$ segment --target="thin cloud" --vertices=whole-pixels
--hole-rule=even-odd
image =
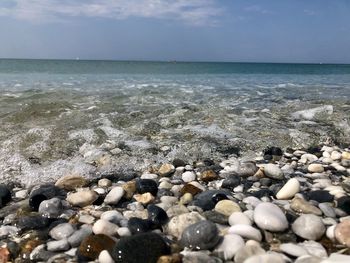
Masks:
[[[247,6],[245,9],[245,11],[249,12],[253,12],[263,14],[273,14],[273,12],[269,10],[265,9],[259,5],[250,5],[252,6]]]
[[[216,4],[214,0],[7,0],[6,5],[0,2],[0,16],[6,16],[13,17],[20,20],[25,20],[33,22],[44,22],[61,21],[70,17],[94,17],[114,19],[126,19],[130,17],[137,17],[162,19],[179,20],[192,25],[202,25],[215,24],[218,17],[224,10]]]

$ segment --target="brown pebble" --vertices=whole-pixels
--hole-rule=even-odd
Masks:
[[[335,237],[338,242],[343,245],[345,245],[348,247],[350,247],[350,220],[344,220],[344,221],[340,223],[336,226],[334,231]]]
[[[136,190],[136,181],[133,180],[133,181],[126,182],[126,183],[122,185],[123,190],[125,191],[124,196],[127,199],[131,199],[133,196]]]
[[[197,194],[202,192],[202,190],[195,186],[189,183],[188,183],[183,186],[183,187],[180,191],[180,192],[183,196],[186,193],[191,193],[194,197]]]
[[[215,180],[219,177],[218,176],[213,170],[207,170],[203,172],[202,172],[200,177],[202,181],[207,182]]]
[[[106,235],[102,234],[98,234],[96,235],[91,235],[85,238],[80,245],[78,249],[79,255],[80,255],[90,260],[94,260],[97,259],[101,251],[110,249],[115,245],[115,241],[110,237]]]

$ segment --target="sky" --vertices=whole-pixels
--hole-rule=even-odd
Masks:
[[[350,63],[350,0],[0,0],[0,58],[102,59],[121,60],[150,60],[264,62],[329,63]]]

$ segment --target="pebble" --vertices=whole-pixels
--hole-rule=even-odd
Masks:
[[[229,234],[224,236],[222,241],[216,249],[216,251],[220,256],[222,253],[222,258],[227,261],[232,259],[234,257],[238,250],[245,246],[244,240],[243,240],[241,236],[233,234]]]
[[[220,200],[215,206],[215,211],[222,214],[226,216],[230,216],[232,213],[237,212],[241,212],[241,210],[240,206],[236,203],[230,200]]]
[[[50,185],[43,185],[38,188],[33,189],[30,194],[29,197],[29,206],[35,211],[37,211],[42,201],[50,199],[56,197],[62,199],[66,198],[66,194],[65,190],[63,190],[53,185],[48,184]]]
[[[185,228],[200,221],[205,220],[205,218],[197,212],[191,212],[189,213],[185,213],[174,217],[170,219],[170,220],[166,226],[167,230],[168,233],[174,236],[179,239],[180,239],[181,235]]]
[[[239,224],[248,225],[252,225],[252,222],[250,218],[245,214],[241,212],[234,212],[229,216],[228,221],[229,225],[233,226]]]
[[[288,222],[285,215],[279,207],[271,203],[267,203],[265,202],[257,205],[254,211],[254,221],[259,227],[259,228],[273,232],[278,232],[283,231],[288,228]]]
[[[304,241],[303,243],[299,243],[299,245],[306,249],[310,255],[315,256],[320,258],[324,258],[327,257],[327,253],[325,249],[321,244],[317,242],[312,240],[307,240],[309,241]]]
[[[162,165],[161,166],[158,171],[158,174],[161,176],[168,176],[175,172],[175,166],[171,164],[167,163]]]
[[[26,189],[22,189],[24,190],[17,191],[15,194],[15,198],[19,199],[23,199],[27,198],[29,191]]]
[[[109,210],[111,211],[107,211],[101,214],[100,219],[106,220],[110,222],[115,224],[119,224],[122,219],[124,218],[122,214],[119,211],[115,210]]]
[[[156,196],[158,191],[158,187],[156,182],[154,180],[150,179],[138,179],[140,180],[136,180],[136,192],[140,194],[143,194],[148,192],[152,194],[154,196]]]
[[[311,173],[323,173],[324,171],[324,167],[320,164],[317,163],[313,163],[308,166],[308,171]]]
[[[47,242],[47,250],[50,251],[56,252],[61,251],[65,251],[69,249],[69,247],[70,247],[67,239],[60,239],[62,240],[52,241]]]
[[[42,201],[39,206],[38,211],[42,216],[50,218],[55,218],[59,217],[61,213],[63,208],[62,203],[60,199],[55,197],[51,199]]]
[[[168,222],[169,218],[166,212],[161,208],[155,205],[151,205],[153,204],[147,206],[148,216],[148,218],[153,225],[158,226],[164,225],[164,224]]]
[[[98,196],[98,195],[95,191],[89,190],[83,190],[72,194],[68,195],[66,200],[73,206],[85,207],[86,206],[90,205],[95,201],[97,200]]]
[[[196,250],[203,250],[212,249],[219,243],[220,239],[216,225],[210,221],[206,220],[203,220],[189,226],[184,230],[181,236],[180,243],[183,247],[185,247]]]
[[[335,226],[334,234],[335,238],[340,244],[345,245],[348,247],[350,247],[350,220],[345,220]]]
[[[326,259],[321,262],[324,263],[346,263],[350,262],[350,257],[349,255],[345,255],[336,253],[332,253],[329,258]]]
[[[182,180],[186,183],[188,183],[194,181],[196,178],[196,176],[194,172],[190,171],[187,171],[183,173],[181,177],[182,177]]]
[[[276,195],[276,198],[279,199],[288,199],[293,198],[295,194],[299,192],[300,188],[300,184],[298,180],[294,178],[291,179],[280,189]]]
[[[111,189],[111,190],[106,196],[104,200],[104,203],[112,205],[114,205],[118,204],[118,203],[123,196],[124,194],[124,189],[122,187],[118,186],[115,187]]]
[[[266,164],[264,167],[264,173],[267,177],[278,180],[282,180],[284,177],[283,171],[276,165],[272,164]]]
[[[71,175],[67,175],[62,177],[58,180],[56,181],[55,186],[62,188],[68,191],[71,191],[76,189],[77,188],[83,187],[87,185],[88,183],[88,181],[83,177],[79,175],[73,174]]]
[[[242,237],[247,239],[251,239],[255,240],[259,242],[262,240],[262,236],[259,230],[249,225],[237,224],[235,225],[230,227],[228,231],[229,234],[236,234]]]
[[[114,261],[110,254],[107,250],[104,250],[100,252],[98,259],[99,263],[114,263]]]
[[[314,191],[310,191],[307,195],[310,200],[314,200],[320,203],[329,202],[333,202],[334,198],[335,197],[328,192],[329,191],[323,190],[316,190]]]
[[[334,242],[335,240],[335,231],[336,225],[331,225],[331,226],[327,228],[326,232],[326,236],[331,240]]]
[[[97,235],[98,234],[110,235],[111,236],[115,235],[117,232],[119,227],[115,224],[103,219],[98,219],[94,224],[92,228],[93,233]]]
[[[151,225],[152,227],[151,221],[150,221],[147,219],[143,219],[135,217],[133,217],[128,220],[128,225],[127,225],[132,235],[133,234],[137,234],[147,232],[151,230]]]
[[[336,214],[333,208],[327,203],[320,203],[318,206],[325,216],[333,218],[337,217],[336,216]]]
[[[78,258],[80,258],[80,262],[83,261],[92,261],[98,258],[98,257],[103,250],[108,250],[108,251],[114,247],[115,243],[115,241],[110,237],[106,235],[100,234],[96,234],[98,235],[90,235],[85,238],[81,243],[78,249]]]
[[[161,236],[155,233],[143,233],[135,236],[126,237],[122,237],[110,251],[111,256],[115,262],[126,262],[130,263],[149,262],[157,262],[158,258],[163,255],[167,255],[171,252],[168,246],[164,241]]]
[[[99,187],[103,187],[106,188],[111,186],[112,185],[112,181],[106,178],[103,178],[98,181],[98,185]]]
[[[296,219],[292,225],[292,229],[294,233],[301,237],[305,239],[312,240],[317,240],[321,238],[325,232],[326,230],[324,225],[322,221],[318,216],[311,214],[302,214],[301,216]]]
[[[310,204],[310,203],[303,199],[298,197],[295,197],[292,201],[290,205],[291,209],[295,211],[295,212],[309,214],[322,215],[322,211],[318,208]]]
[[[80,229],[76,231],[71,235],[68,238],[68,243],[69,243],[71,247],[75,247],[79,246],[84,239],[88,236],[92,234],[92,227],[89,225],[82,225]]]
[[[244,263],[280,263],[284,263],[286,262],[281,255],[273,254],[265,254],[263,255],[257,255],[250,257],[246,260],[245,259]]]
[[[217,173],[212,170],[205,170],[207,171],[203,171],[200,175],[200,179],[205,182],[208,182],[218,179],[218,177],[219,177]]]
[[[56,226],[50,230],[49,234],[52,238],[57,240],[66,239],[73,234],[75,230],[73,226],[69,223],[64,223]]]

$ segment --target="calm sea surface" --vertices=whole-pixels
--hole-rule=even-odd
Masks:
[[[94,174],[117,170],[141,170],[155,162],[160,162],[177,157],[193,160],[204,158],[220,159],[238,151],[252,154],[269,145],[278,145],[282,147],[305,147],[321,143],[331,143],[348,144],[350,137],[350,65],[270,64],[236,63],[125,62],[103,61],[35,60],[0,60],[0,179],[16,180],[29,184],[52,180],[66,173],[73,172]]]

